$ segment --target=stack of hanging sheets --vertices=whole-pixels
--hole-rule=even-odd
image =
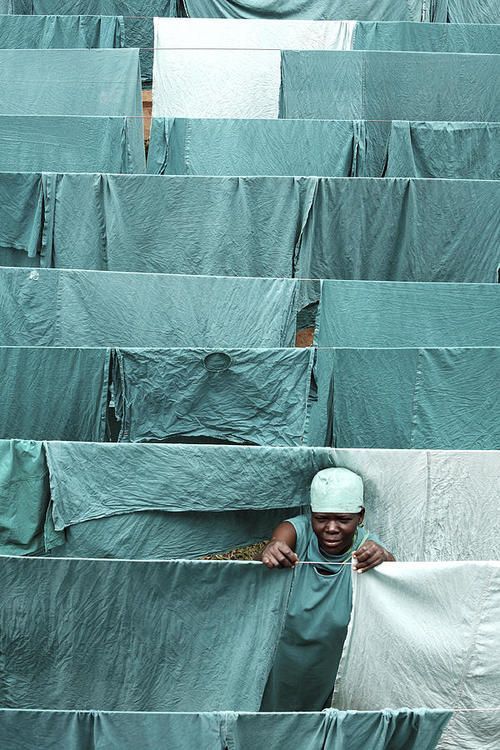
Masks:
[[[0,0],[0,749],[7,750],[277,750],[291,743],[300,750],[497,750],[500,746],[500,520],[500,41],[500,5],[487,0]],[[314,474],[328,467],[348,467],[364,479],[367,522],[397,559],[353,580],[353,612],[330,708],[307,704],[307,712],[258,711],[301,568],[274,573],[235,550],[267,540],[280,521],[309,511],[309,487]]]

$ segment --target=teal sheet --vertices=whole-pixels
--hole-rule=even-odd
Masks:
[[[280,117],[288,118],[339,119],[394,119],[419,120],[500,121],[500,103],[492,93],[492,83],[500,76],[500,56],[495,55],[370,51],[285,51],[281,53],[282,71]]]
[[[120,17],[114,16],[92,15],[82,7],[82,15],[47,15],[43,16],[7,15],[0,17],[0,49],[43,49],[120,48],[125,46],[124,20]],[[62,6],[61,0],[57,0],[57,6]],[[55,11],[57,13],[61,13],[60,9]]]
[[[11,50],[0,50],[0,114],[13,115],[108,115],[142,115],[142,105],[140,85],[139,54],[138,49],[97,49],[89,50],[69,49]]]
[[[297,282],[290,279],[270,279],[179,276],[150,274],[128,274],[75,271],[12,269],[0,270],[0,311],[1,317],[0,346],[73,346],[166,347],[170,346],[245,347],[280,347],[293,345],[295,334]]]
[[[496,25],[500,20],[500,13],[497,20],[482,24],[470,22],[464,23],[427,23],[359,22],[356,26],[353,43],[353,50],[415,51],[421,52],[452,53],[479,53],[498,54],[500,50],[500,26]],[[469,7],[471,0],[465,0]]]
[[[21,438],[39,440],[77,440],[104,441],[106,428],[106,415],[110,351],[105,349],[85,349],[0,347],[0,368],[2,384],[2,397],[0,401],[0,438]]]
[[[0,119],[0,172],[91,172],[142,173],[146,172],[143,124],[141,119],[122,117],[35,116],[16,116],[2,115]]]
[[[304,175],[332,177],[410,177],[466,179],[497,179],[500,175],[500,124],[490,123],[411,122],[406,121],[378,122],[351,120],[293,120],[167,119],[155,118],[152,125],[148,159],[148,172],[156,174],[203,175]]]
[[[288,19],[300,18],[309,19],[355,20],[421,21],[423,0],[272,0],[268,2],[261,0],[181,0],[181,7],[185,15],[190,17],[217,18],[265,18]]]
[[[464,450],[498,450],[500,446],[500,348],[444,348],[440,349],[345,349],[323,350],[318,353],[317,374],[319,385],[322,416],[328,414],[327,444],[338,447],[369,448]]]
[[[319,347],[383,348],[388,347],[490,347],[500,346],[500,284],[433,284],[389,282],[324,281],[322,287],[319,322],[316,338]]]
[[[433,16],[435,21],[442,21],[456,23],[500,24],[500,8],[496,0],[434,0]]]
[[[49,708],[53,710],[194,711],[228,710],[257,711],[282,624],[293,575],[272,574],[260,563],[174,561],[170,562],[139,562],[103,560],[73,560],[24,557],[0,558],[0,646],[5,665],[0,697],[3,708]]]
[[[38,266],[40,261],[39,254],[42,250],[42,238],[46,218],[45,209],[44,182],[41,174],[5,174],[0,174],[0,265],[21,266]]]
[[[450,712],[430,709],[366,712],[339,711],[332,709],[322,713],[292,714],[213,713],[183,714],[149,714],[90,712],[25,711],[13,709],[0,709],[0,732],[11,750],[25,750],[35,746],[40,750],[48,750],[63,741],[66,750],[98,750],[102,748],[119,748],[123,750],[157,750],[161,747],[182,750],[197,748],[208,750],[269,750],[269,738],[272,737],[276,747],[285,747],[292,737],[294,745],[301,750],[349,750],[360,746],[368,750],[433,750],[450,717]]]
[[[0,440],[0,554],[26,555],[44,551],[44,523],[50,500],[48,471],[42,444],[31,440]]]
[[[304,438],[313,356],[313,349],[210,349],[116,350],[114,354],[114,372],[113,381],[117,416],[121,424],[119,440],[128,442],[151,441],[191,437],[208,437],[226,441],[281,446],[301,445]]]

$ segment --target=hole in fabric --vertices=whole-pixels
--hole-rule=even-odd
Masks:
[[[206,356],[203,361],[205,369],[210,372],[221,372],[227,370],[231,366],[232,362],[231,357],[227,353],[221,352],[214,352]]]

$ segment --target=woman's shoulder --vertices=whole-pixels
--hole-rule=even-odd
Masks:
[[[310,518],[308,514],[302,514],[285,520],[294,527],[296,534],[296,546],[295,550],[300,559],[303,556],[311,538],[312,530]]]

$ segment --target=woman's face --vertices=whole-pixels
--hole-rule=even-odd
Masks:
[[[348,550],[352,543],[358,525],[362,522],[364,515],[364,509],[360,514],[332,513],[312,513],[312,528],[318,539],[320,549],[327,554],[332,555],[338,555]]]

